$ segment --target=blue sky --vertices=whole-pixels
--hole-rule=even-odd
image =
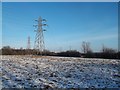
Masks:
[[[0,3],[0,48],[2,48],[2,3]]]
[[[63,3],[55,3],[51,2],[45,3],[41,2],[37,3],[23,2],[25,3],[19,2],[13,3],[3,2],[2,7],[2,27],[2,38],[3,46],[8,45],[12,47],[19,48],[21,47],[26,48],[27,46],[27,37],[30,36],[31,38],[31,47],[33,47],[34,46],[35,34],[33,25],[37,23],[34,20],[41,16],[46,19],[47,19],[47,24],[50,25],[46,28],[47,30],[44,34],[46,50],[47,49],[54,51],[69,50],[71,46],[71,49],[81,50],[81,44],[84,40],[91,43],[91,48],[95,51],[99,51],[101,48],[103,43],[106,47],[108,47],[116,49],[118,48],[118,8],[117,3],[104,2],[102,3],[88,2],[82,3],[84,2],[75,3],[71,2]]]

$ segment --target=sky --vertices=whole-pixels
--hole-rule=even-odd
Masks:
[[[2,3],[0,3],[0,48],[2,48]]]
[[[73,2],[73,0],[0,0],[3,2]],[[119,0],[74,0],[74,2],[119,2]]]
[[[83,41],[90,42],[90,45],[93,51],[100,51],[102,47],[103,44],[107,47],[115,49],[118,49],[118,3],[116,2],[33,2],[3,2],[2,5],[2,45],[5,46],[9,45],[10,46],[14,48],[22,48],[20,47],[26,48],[27,46],[27,42],[28,36],[30,36],[31,42],[31,48],[35,47],[34,46],[35,36],[36,32],[34,32],[35,28],[33,26],[34,24],[38,24],[34,21],[40,16],[43,18],[47,19],[47,21],[48,27],[46,27],[47,31],[45,32],[44,33],[44,37],[45,45],[46,49],[53,51],[60,51],[67,50],[71,49],[81,51],[81,45]]]

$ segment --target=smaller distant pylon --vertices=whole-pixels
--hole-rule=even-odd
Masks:
[[[28,36],[27,47],[27,49],[31,49],[30,40],[30,36]]]

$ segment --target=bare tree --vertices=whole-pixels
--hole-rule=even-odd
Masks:
[[[108,48],[103,45],[102,48],[101,52],[102,51],[104,53],[116,53],[117,51],[111,48]]]
[[[82,52],[86,54],[87,53],[92,52],[92,50],[90,46],[90,43],[88,42],[83,41],[82,44],[82,48],[81,46]]]
[[[83,53],[86,53],[86,46],[84,40],[82,43],[81,49]]]

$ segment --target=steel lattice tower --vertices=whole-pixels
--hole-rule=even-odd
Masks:
[[[43,31],[47,31],[44,29],[43,30],[43,26],[47,26],[48,25],[43,22],[46,22],[46,19],[41,19],[43,18],[39,17],[38,20],[34,20],[37,21],[38,24],[33,26],[37,27],[37,30],[34,31],[36,31],[35,42],[34,47],[36,51],[37,49],[37,54],[41,53],[39,54],[42,55],[42,53],[45,49],[44,38]]]
[[[31,48],[30,43],[30,36],[28,36],[27,47],[27,49],[30,49]]]

